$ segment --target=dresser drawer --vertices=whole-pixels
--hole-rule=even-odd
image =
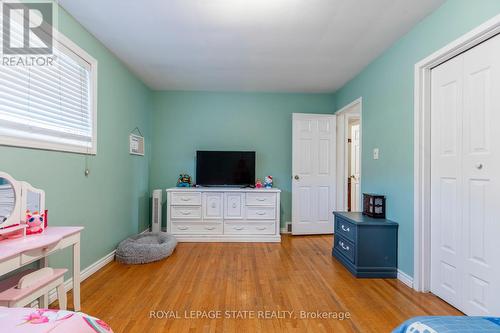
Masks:
[[[250,222],[248,221],[244,223],[236,222],[227,222],[227,220],[224,224],[224,234],[235,234],[258,235],[269,235],[275,233],[275,223],[271,222]]]
[[[223,215],[223,193],[212,192],[208,193],[203,193],[203,220],[210,219],[222,219]]]
[[[220,223],[211,223],[203,222],[199,223],[179,222],[173,222],[172,225],[172,233],[175,234],[223,234],[223,224],[219,222]]]
[[[224,218],[231,219],[244,219],[244,194],[238,193],[225,193],[225,207]]]
[[[246,210],[246,218],[249,219],[265,220],[274,219],[276,218],[276,212],[275,207],[272,206],[268,207],[249,206]]]
[[[335,221],[335,226],[336,224],[335,231],[336,233],[346,238],[351,241],[355,241],[356,230],[356,226],[353,224],[342,219],[336,216]]]
[[[172,192],[171,195],[171,200],[170,205],[201,205],[201,192]]]
[[[171,209],[171,218],[174,219],[187,219],[191,220],[196,219],[201,219],[201,206],[171,206],[170,211]]]
[[[336,235],[335,238],[335,248],[353,263],[355,262],[355,249],[353,243],[352,243],[346,239],[340,236]]]
[[[258,193],[247,193],[246,196],[246,205],[251,206],[259,206],[263,205],[270,206],[274,206],[276,203],[276,194],[274,193],[264,193],[260,192]]]

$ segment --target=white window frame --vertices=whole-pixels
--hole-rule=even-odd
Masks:
[[[76,55],[80,57],[90,65],[90,102],[92,121],[92,133],[91,148],[80,147],[64,143],[50,142],[46,142],[28,138],[19,138],[3,136],[0,135],[0,145],[48,150],[85,154],[88,155],[97,155],[97,100],[98,66],[98,61],[83,49],[55,28],[53,28],[53,48],[57,49],[61,44]]]

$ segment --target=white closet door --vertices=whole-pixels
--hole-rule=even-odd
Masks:
[[[463,163],[463,236],[464,258],[463,297],[463,311],[469,315],[500,315],[500,149],[500,36],[497,36],[463,54],[464,64]]]
[[[333,233],[333,218],[332,214],[335,202],[336,141],[336,115],[293,114],[293,127],[292,170],[293,174],[292,187],[292,234],[326,234]]]
[[[431,264],[431,291],[469,315],[500,315],[500,216],[500,37],[497,36],[458,56],[432,70],[431,141],[431,241],[432,245]]]
[[[462,284],[461,280],[462,272],[462,218],[460,197],[461,193],[461,161],[462,139],[461,131],[463,110],[462,103],[462,85],[463,61],[462,57],[456,57],[441,65],[432,71],[431,128],[431,201],[431,291],[459,309],[461,304]]]

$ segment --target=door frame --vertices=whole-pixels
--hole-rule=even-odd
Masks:
[[[335,112],[337,116],[337,193],[343,193],[337,196],[336,209],[340,211],[347,211],[347,207],[348,183],[347,179],[348,169],[348,145],[347,141],[348,137],[348,132],[349,120],[353,118],[359,118],[360,124],[360,165],[362,165],[362,135],[363,131],[362,114],[362,97],[360,97]],[[362,180],[362,166],[360,169],[360,188],[361,190]],[[362,191],[360,190],[360,202],[362,206]],[[359,106],[359,112],[353,109],[355,106]]]
[[[414,270],[413,287],[416,291],[425,292],[430,292],[431,268],[431,239],[430,230],[431,226],[430,211],[431,206],[430,189],[431,177],[430,173],[431,167],[430,153],[431,149],[431,123],[430,119],[431,107],[430,101],[431,77],[431,69],[456,56],[470,49],[495,35],[500,33],[500,15],[497,15],[415,64],[414,69]]]

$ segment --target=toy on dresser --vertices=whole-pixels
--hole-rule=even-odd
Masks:
[[[176,187],[191,187],[191,176],[187,174],[180,174],[177,183]]]
[[[273,186],[273,177],[271,176],[266,176],[264,182],[264,187],[268,189],[268,188],[272,188]]]

